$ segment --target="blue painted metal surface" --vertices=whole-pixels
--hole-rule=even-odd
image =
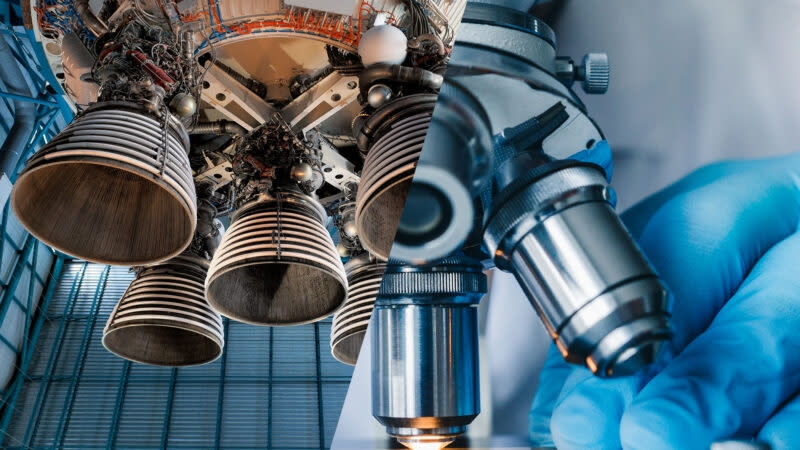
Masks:
[[[0,430],[4,430],[8,425],[24,384],[30,379],[28,368],[35,353],[36,343],[46,321],[45,313],[53,294],[53,290],[65,258],[34,239],[24,230],[10,211],[8,203],[9,185],[1,183],[0,198],[4,205],[0,230],[0,321],[0,342],[5,348],[0,351],[0,387],[4,387],[0,407]],[[21,18],[21,9],[17,3],[0,2],[0,13],[4,17],[0,27],[0,38],[6,39],[16,62],[27,76],[33,95],[29,97],[11,94],[0,89],[0,139],[4,139],[11,126],[10,120],[13,116],[13,100],[36,103],[36,117],[17,171],[23,166],[25,160],[72,119],[72,112],[62,95],[61,88],[48,67],[42,48],[35,40],[32,32],[12,23],[12,17]],[[16,172],[7,175],[12,182],[16,177]]]
[[[27,345],[21,353],[19,363],[19,371],[17,376],[11,385],[6,391],[4,398],[4,405],[0,419],[0,430],[5,430],[12,416],[14,406],[24,383],[28,377],[26,369],[29,365],[34,352],[34,344],[45,322],[45,314],[42,312],[47,310],[51,301],[63,267],[64,261],[64,257],[59,255],[56,260],[48,285],[36,316],[35,322],[29,332],[30,338],[25,340],[25,342],[32,341],[31,345]],[[30,307],[27,312],[30,316]],[[23,265],[19,263],[18,267]]]
[[[106,445],[107,450],[108,449],[114,448],[116,437],[119,427],[119,419],[126,391],[128,379],[130,374],[132,362],[128,361],[124,362],[122,372],[122,376],[119,385],[109,433]]]
[[[90,309],[89,316],[85,322],[83,336],[80,343],[78,355],[75,359],[69,385],[56,432],[54,442],[57,448],[63,447],[64,435],[67,428],[72,417],[72,411],[75,399],[78,380],[86,361],[88,347],[92,329],[96,324],[100,300],[103,296],[109,276],[110,267],[106,266],[103,270],[101,277],[101,281],[97,284]]]

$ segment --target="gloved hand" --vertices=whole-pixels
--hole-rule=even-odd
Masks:
[[[551,349],[530,414],[530,435],[534,445],[555,445],[560,449],[708,449],[713,441],[737,437],[765,441],[775,449],[800,449],[800,194],[800,153],[767,160],[727,162],[705,167],[627,211],[622,218],[674,296],[673,317],[675,337],[663,350],[656,365],[630,377],[606,380],[594,377],[588,370],[565,363],[558,352]]]

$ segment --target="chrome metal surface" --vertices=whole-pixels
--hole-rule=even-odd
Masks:
[[[569,58],[555,58],[555,41],[546,28],[538,29],[538,21],[517,11],[478,4],[465,15],[466,27],[482,27],[486,30],[478,40],[476,32],[459,41],[449,66],[447,83],[460,83],[485,110],[493,132],[501,137],[494,149],[493,186],[480,194],[484,208],[483,245],[498,268],[513,272],[567,360],[586,366],[602,377],[631,373],[654,361],[662,342],[670,337],[668,293],[609,204],[613,194],[600,167],[570,161],[570,156],[590,147],[604,136],[586,113],[585,107],[569,86],[575,79],[583,81],[588,92],[601,93],[608,84],[608,64],[604,54],[591,54],[576,68]],[[514,45],[505,38],[516,32]]]
[[[449,440],[464,432],[480,411],[477,349],[478,341],[477,304],[486,289],[486,280],[480,265],[467,259],[455,258],[425,267],[389,265],[375,307],[372,326],[373,415],[399,442],[432,439]]]
[[[323,319],[336,311],[344,303],[347,287],[347,280],[341,260],[324,225],[325,212],[316,200],[304,194],[287,191],[278,191],[275,196],[266,195],[238,210],[233,217],[232,222],[212,260],[205,286],[209,304],[222,315],[243,322],[261,325],[287,325],[312,322]]]
[[[512,271],[564,356],[570,362],[585,365],[600,377],[630,374],[655,361],[661,343],[671,337],[668,293],[608,202],[609,188],[600,171],[589,166],[574,166],[561,169],[530,184],[513,195],[488,218],[484,241],[498,265]]]
[[[188,366],[208,363],[218,358],[222,353],[224,345],[222,318],[206,303],[203,286],[209,262],[201,258],[182,255],[163,263],[143,269],[129,287],[111,314],[103,332],[103,345],[114,354],[131,361],[160,366]]]
[[[495,28],[516,30],[533,35],[550,46],[555,48],[556,42],[556,36],[552,29],[543,21],[523,11],[503,6],[494,2],[471,1],[467,3],[467,7],[462,18],[462,27],[466,24],[485,24],[490,25]],[[458,36],[460,42],[464,34]]]
[[[378,108],[390,100],[393,93],[391,89],[384,84],[375,84],[369,88],[368,93],[368,104],[374,108]]]
[[[162,261],[181,253],[191,240],[196,226],[196,195],[188,159],[188,136],[180,123],[171,118],[166,124],[138,105],[122,102],[106,102],[92,106],[30,159],[14,186],[11,201],[15,213],[26,228],[40,240],[63,252],[89,261],[120,265],[144,265]]]

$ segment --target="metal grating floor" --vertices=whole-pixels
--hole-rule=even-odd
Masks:
[[[213,363],[198,367],[174,369],[148,366],[124,361],[105,350],[101,342],[102,331],[109,314],[133,277],[127,269],[79,262],[66,262],[59,280],[2,444],[4,448],[194,448],[322,449],[329,448],[353,369],[336,361],[330,355],[328,342],[330,319],[311,325],[277,328],[259,327],[226,320],[226,346],[224,355]]]

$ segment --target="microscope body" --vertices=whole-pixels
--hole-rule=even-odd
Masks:
[[[669,294],[613,209],[614,195],[603,167],[572,155],[601,151],[602,133],[570,86],[580,80],[586,93],[605,93],[609,73],[606,55],[589,53],[578,66],[569,58],[556,57],[555,34],[542,21],[520,11],[479,3],[468,3],[392,250],[392,257],[411,267],[431,267],[456,255],[466,255],[474,268],[496,268],[513,273],[565,359],[590,369],[596,376],[607,377],[631,374],[655,361],[662,343],[671,338]],[[448,340],[449,345],[437,345],[436,339],[421,340],[418,335],[436,333],[428,319],[433,313],[404,316],[406,332],[397,331],[398,318],[387,320],[387,312],[377,308],[373,320],[373,355],[373,398],[373,413],[399,441],[424,432],[414,428],[392,428],[389,415],[402,409],[387,410],[382,396],[404,395],[443,398],[451,391],[477,392],[478,376],[441,378],[439,374],[410,371],[394,348],[412,349],[417,344],[429,347],[402,354],[421,367],[444,360],[460,361],[470,352],[477,368],[477,339]],[[421,230],[412,225],[420,204],[438,212],[438,221]],[[457,304],[463,296],[451,291],[449,298],[439,297],[438,304]],[[477,317],[453,315],[452,321],[463,321],[477,328]],[[399,307],[405,300],[385,298],[383,309]],[[395,339],[390,347],[381,343],[388,332]],[[441,432],[451,440],[455,428]],[[427,434],[437,434],[427,421]],[[404,400],[415,406],[423,399]],[[412,375],[415,388],[408,388]],[[451,329],[462,329],[453,322]]]

